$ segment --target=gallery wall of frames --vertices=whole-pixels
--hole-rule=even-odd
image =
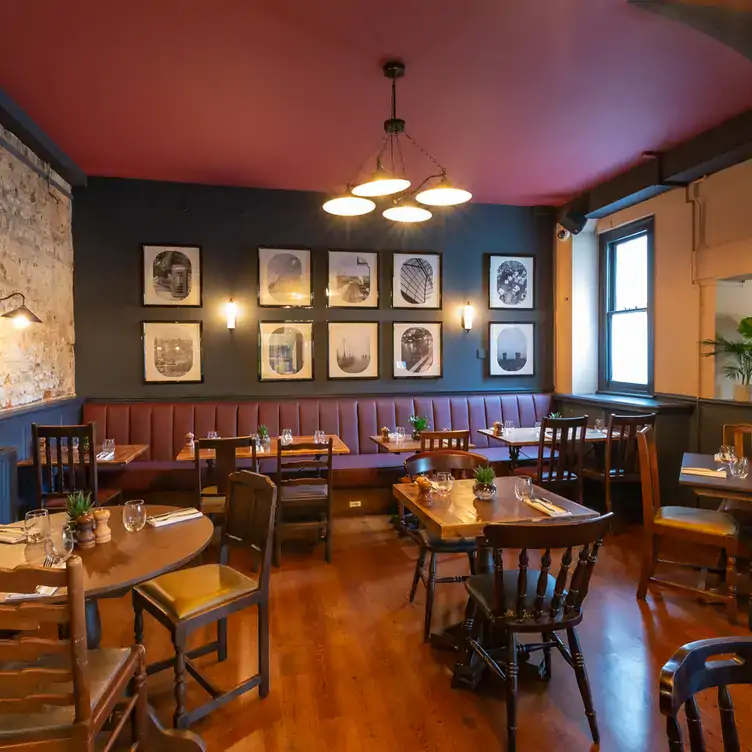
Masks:
[[[470,204],[431,227],[394,228],[376,221],[356,222],[321,214],[317,194],[117,180],[94,179],[74,197],[78,394],[93,397],[219,397],[373,393],[540,390],[552,388],[552,213],[547,210]],[[463,331],[459,311],[469,301],[477,311],[472,331]],[[238,310],[236,329],[228,329],[224,308],[231,298]]]

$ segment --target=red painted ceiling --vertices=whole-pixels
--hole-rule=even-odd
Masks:
[[[322,191],[340,189],[378,144],[389,105],[389,84],[380,71],[381,60],[397,55],[407,62],[407,75],[398,86],[398,110],[413,136],[445,163],[455,181],[469,188],[479,201],[516,204],[558,203],[638,161],[641,152],[671,146],[752,106],[752,62],[701,33],[614,0],[404,0],[398,3],[344,0],[3,0],[0,16],[0,84],[87,174]],[[411,160],[408,165],[414,179],[429,170],[426,162]]]

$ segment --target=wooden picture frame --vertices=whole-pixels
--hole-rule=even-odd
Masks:
[[[143,243],[140,247],[141,259],[141,267],[142,307],[174,307],[201,308],[203,304],[203,246],[195,245]]]
[[[203,363],[203,325],[201,321],[142,321],[143,380],[145,384],[161,384],[204,383]]]

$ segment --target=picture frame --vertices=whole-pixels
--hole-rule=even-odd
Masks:
[[[443,374],[443,326],[441,322],[393,322],[393,378],[441,378]]]
[[[488,352],[489,376],[531,376],[535,374],[535,327],[534,323],[512,322],[489,322],[489,345]]]
[[[327,308],[347,308],[378,309],[380,288],[379,265],[379,252],[329,250],[327,262]]]
[[[440,253],[432,252],[417,252],[413,253],[393,252],[392,257],[393,262],[392,273],[392,309],[409,309],[440,310],[442,298],[442,258]]]
[[[257,251],[258,255],[258,307],[310,308],[313,304],[311,265],[311,250],[307,248],[258,247]]]
[[[379,322],[371,321],[357,321],[335,322],[329,321],[327,325],[327,376],[328,380],[351,379],[379,379],[380,375],[380,337]]]
[[[204,383],[203,365],[203,349],[202,332],[203,326],[201,321],[142,321],[143,377],[145,384]]]
[[[314,380],[313,345],[313,321],[260,321],[259,326],[259,381],[310,381]]]
[[[488,254],[488,275],[489,309],[501,309],[532,310],[535,306],[535,257],[530,255],[502,255]]]
[[[153,244],[145,243],[140,246],[141,258],[142,307],[178,307],[201,308],[203,303],[203,286],[202,245]]]

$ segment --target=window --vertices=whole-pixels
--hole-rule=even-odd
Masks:
[[[648,218],[600,235],[601,294],[599,386],[600,391],[653,394],[653,218]]]

